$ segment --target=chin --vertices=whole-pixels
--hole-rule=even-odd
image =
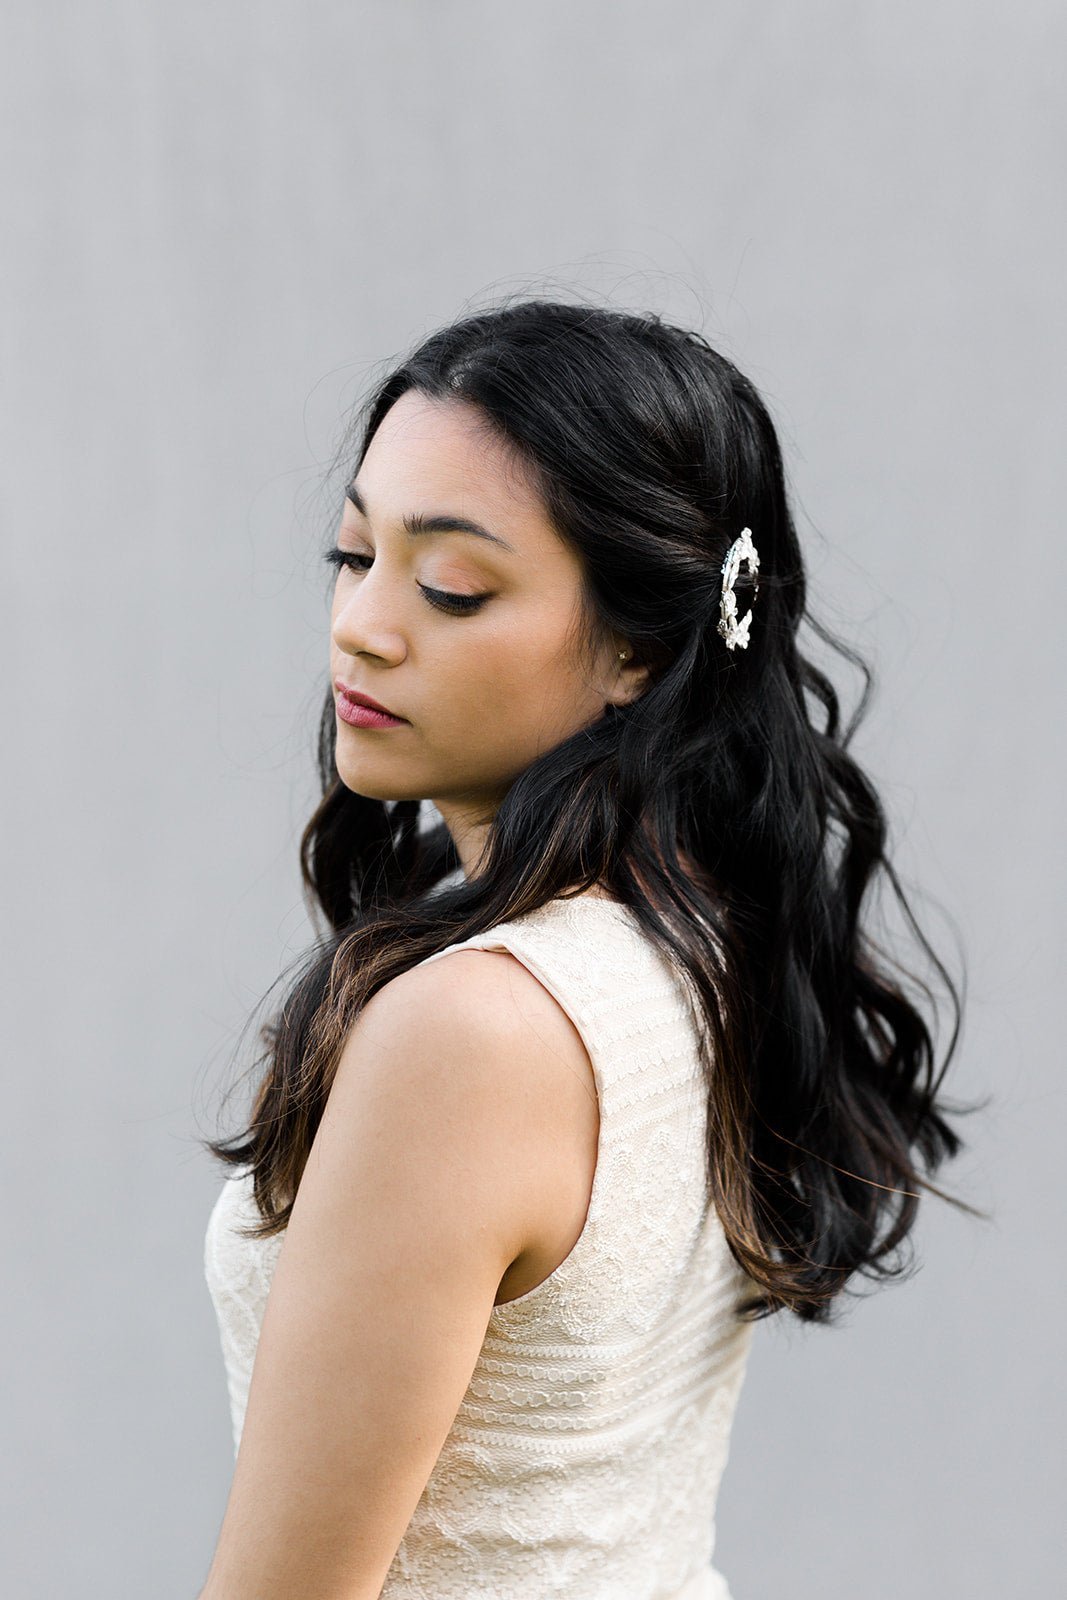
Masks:
[[[343,785],[352,792],[365,798],[380,801],[398,801],[424,798],[420,794],[384,780],[375,780],[366,777],[347,774],[338,767],[338,775]]]
[[[383,801],[393,801],[422,798],[423,791],[384,771],[375,771],[372,762],[347,760],[335,750],[335,768],[342,784],[351,791],[366,798]]]

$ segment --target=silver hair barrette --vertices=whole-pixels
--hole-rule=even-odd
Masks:
[[[730,547],[722,566],[723,584],[720,605],[720,620],[716,628],[729,649],[748,647],[752,615],[752,604],[739,623],[737,619],[737,604],[733,586],[742,560],[747,561],[750,574],[755,581],[751,599],[754,604],[758,589],[759,557],[751,536],[751,529],[746,527]]]

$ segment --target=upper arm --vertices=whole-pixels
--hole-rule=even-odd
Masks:
[[[559,1006],[515,959],[472,949],[402,973],[372,998],[349,1033],[296,1196],[264,1314],[233,1483],[203,1600],[375,1600],[470,1381],[500,1281],[509,1264],[535,1239],[553,1205],[553,1179],[568,1149],[558,1124],[592,1082],[580,1037]]]

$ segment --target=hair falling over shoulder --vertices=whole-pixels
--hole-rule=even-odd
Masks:
[[[284,1229],[347,1033],[363,1005],[383,984],[439,949],[598,881],[609,888],[686,977],[698,1001],[708,1099],[706,1179],[732,1252],[754,1282],[744,1313],[755,1320],[786,1308],[804,1322],[832,1322],[832,1303],[853,1276],[902,1277],[900,1255],[924,1188],[975,1216],[976,1210],[928,1180],[964,1144],[938,1094],[961,1033],[962,995],[917,922],[888,854],[888,823],[876,791],[848,748],[869,699],[872,677],[860,657],[811,616],[776,431],[756,388],[697,332],[602,306],[522,298],[437,330],[379,384],[361,409],[357,466],[388,409],[408,389],[473,405],[534,477],[555,529],[581,558],[586,609],[582,646],[621,635],[650,670],[644,693],[535,759],[511,784],[494,817],[478,877],[449,884],[460,863],[446,826],[420,827],[420,802],[368,800],[346,788],[336,775],[333,691],[324,701],[317,749],[323,795],[301,836],[301,871],[318,941],[283,978],[288,990],[261,1035],[258,1084],[247,1128],[235,1139],[202,1142],[223,1162],[252,1169],[262,1237]],[[872,936],[870,900],[880,881],[892,889],[918,952],[944,989],[951,1028],[937,1066],[937,991],[899,965]],[[724,560],[746,527],[759,550],[758,594],[743,572],[735,581],[737,606],[754,610],[748,648],[727,651],[719,630]],[[846,728],[834,685],[798,648],[801,622],[863,673],[864,693]]]

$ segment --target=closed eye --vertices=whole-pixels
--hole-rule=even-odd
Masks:
[[[429,604],[440,610],[456,615],[468,615],[479,609],[490,596],[486,594],[464,595],[434,589],[419,583],[419,588]],[[345,568],[355,571],[366,571],[373,563],[373,558],[357,552],[349,552],[336,547],[324,552],[324,560],[335,569]]]

